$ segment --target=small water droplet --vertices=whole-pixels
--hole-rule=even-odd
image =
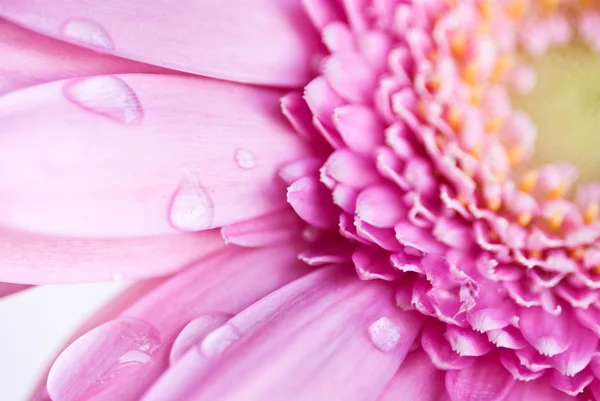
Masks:
[[[206,229],[211,227],[214,219],[214,205],[211,196],[206,188],[200,184],[199,176],[199,172],[194,169],[188,168],[185,172],[183,181],[174,196],[171,203],[170,210],[170,220],[172,225],[176,228],[183,231],[197,231]]]
[[[228,322],[207,335],[200,345],[202,353],[209,357],[214,357],[219,355],[233,343],[238,340],[241,334],[239,329],[235,325],[230,322]]]
[[[225,314],[219,313],[221,314],[211,314],[203,315],[189,322],[179,334],[173,344],[170,354],[170,363],[173,364],[178,360],[190,349],[195,345],[200,343],[207,335],[227,322],[233,315]]]
[[[397,324],[393,322],[390,318],[382,317],[370,325],[368,329],[369,335],[375,347],[384,352],[389,352],[393,350],[401,339],[401,334],[400,329]]]
[[[160,336],[155,327],[144,321],[128,318],[121,318],[106,323],[86,333],[66,348],[55,361],[48,375],[47,388],[48,393],[53,400],[85,401],[92,398],[97,394],[110,387],[131,379],[141,368],[151,362],[161,346]]]
[[[106,75],[87,78],[78,78],[70,80],[64,85],[63,92],[65,96],[69,101],[86,110],[109,118],[123,124],[135,124],[141,122],[144,114],[143,109],[138,97],[130,86],[118,77]]]
[[[255,157],[253,153],[246,149],[238,149],[235,154],[235,159],[238,166],[242,169],[248,170],[253,169],[256,165]]]
[[[61,34],[71,40],[93,47],[106,50],[114,50],[115,46],[113,41],[105,29],[101,27],[98,23],[90,20],[82,19],[71,19],[64,25],[61,31]]]

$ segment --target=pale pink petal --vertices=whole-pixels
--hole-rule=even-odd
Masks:
[[[571,346],[564,352],[555,356],[552,358],[553,366],[564,375],[573,376],[586,368],[592,359],[597,349],[599,340],[595,334],[585,328],[572,327],[570,333],[573,340]]]
[[[297,136],[290,133],[283,119],[277,116],[280,92],[198,78],[168,75],[124,75],[86,78],[48,84],[10,93],[0,99],[0,170],[15,172],[0,176],[0,222],[5,225],[41,233],[86,236],[121,236],[150,235],[207,229],[237,222],[281,209],[285,204],[283,185],[276,174],[280,166],[305,154],[306,150]]]
[[[406,214],[406,209],[403,205],[401,194],[397,189],[392,186],[386,185],[376,185],[363,190],[357,198],[356,215],[362,220],[376,227],[381,227],[385,228],[392,227]]]
[[[164,72],[165,70],[161,68],[103,54],[59,41],[36,33],[5,20],[0,19],[0,72],[0,94],[24,87],[55,80],[98,74],[124,73],[135,72]]]
[[[202,257],[223,247],[223,242],[218,233],[213,231],[175,235],[140,238],[108,239],[84,239],[46,236],[18,231],[0,227],[0,276],[4,280],[34,284],[118,280],[126,280],[167,274],[181,269]]]
[[[573,323],[567,313],[562,313],[558,316],[554,316],[537,307],[531,307],[529,308],[523,308],[520,313],[520,319],[519,324],[523,335],[528,342],[543,355],[552,356],[565,351],[571,344],[573,339],[572,336]]]
[[[174,2],[166,0],[157,0],[143,6],[132,2],[124,3],[118,0],[90,0],[85,2],[55,1],[49,9],[45,0],[31,0],[15,2],[11,0],[2,0],[0,4],[0,15],[38,32],[97,50],[165,67],[193,73],[242,82],[289,86],[301,85],[310,79],[310,55],[319,48],[318,36],[303,13],[300,1],[259,0],[251,2],[238,0],[224,8],[219,2],[186,0]]]
[[[537,379],[542,376],[545,372],[544,370],[534,371],[529,370],[528,368],[521,364],[519,358],[512,352],[503,350],[500,354],[500,360],[502,364],[512,375],[515,380],[522,381],[529,381]]]
[[[473,356],[475,357],[484,355],[494,349],[494,344],[489,341],[486,335],[467,328],[462,328],[452,325],[448,325],[445,336],[454,351],[461,356]]]
[[[421,350],[409,353],[396,374],[391,380],[383,394],[376,401],[444,401],[447,397],[445,387],[443,372],[439,370],[431,363],[427,354]]]
[[[380,283],[366,284],[349,275],[345,268],[332,273],[327,271],[318,272],[285,288],[287,295],[275,293],[254,305],[230,321],[242,335],[223,354],[214,367],[200,375],[193,384],[194,391],[182,396],[159,398],[163,400],[208,400],[281,401],[305,400],[324,401],[334,399],[353,401],[375,399],[382,392],[410,349],[420,329],[422,317],[410,312],[401,312],[393,305],[390,288]],[[299,286],[303,291],[291,291]]]
[[[332,228],[337,226],[339,212],[331,200],[331,195],[325,186],[313,177],[303,177],[288,187],[287,194],[287,200],[301,218],[308,223],[320,228]]]
[[[200,316],[189,322],[181,331],[175,340],[170,351],[169,362],[172,365],[182,358],[191,348],[200,343],[212,332],[227,322],[234,315],[219,313],[213,313]]]
[[[93,395],[95,400],[138,400],[142,394],[167,366],[171,346],[182,329],[195,318],[216,311],[223,313],[236,313],[274,290],[303,274],[307,270],[296,260],[297,246],[283,246],[251,250],[234,248],[204,261],[176,276],[144,297],[113,320],[93,330],[78,340],[64,351],[51,369],[48,381],[48,392],[54,400],[75,400],[88,399]],[[235,293],[235,298],[229,295]]]
[[[574,376],[566,376],[553,369],[549,375],[549,383],[555,388],[573,397],[574,397],[583,392],[583,390],[594,380],[594,375],[587,369],[581,372],[580,372]]]
[[[474,362],[476,358],[466,356],[462,356],[455,352],[446,338],[444,334],[444,325],[438,322],[429,321],[424,328],[421,338],[421,345],[430,358],[432,362],[438,369],[445,370],[449,370],[462,369],[468,366]]]
[[[13,294],[17,292],[22,291],[26,289],[31,287],[30,285],[9,283],[0,282],[0,298],[9,295]]]
[[[572,401],[572,397],[555,389],[546,382],[548,381],[543,379],[541,380],[536,380],[529,382],[517,382],[504,400],[508,401]]]
[[[254,219],[241,222],[226,226],[221,229],[221,234],[226,243],[230,243],[240,246],[249,247],[264,246],[296,238],[300,232],[303,225],[301,220],[298,217],[289,207],[280,211],[267,215],[258,217]]]
[[[451,370],[446,373],[446,387],[452,401],[502,401],[514,385],[514,381],[511,375],[500,363],[498,355],[491,354],[476,359],[474,363],[461,370]]]

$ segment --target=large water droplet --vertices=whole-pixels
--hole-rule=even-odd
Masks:
[[[78,106],[86,110],[109,118],[124,124],[133,124],[141,122],[144,114],[142,106],[137,96],[131,87],[121,79],[114,76],[106,75],[87,78],[79,78],[68,81],[64,86],[63,92],[67,99]]]
[[[106,31],[97,23],[93,21],[84,19],[71,19],[62,27],[61,34],[71,40],[93,47],[106,50],[114,50],[114,43]]]
[[[201,344],[200,348],[203,354],[209,357],[218,356],[233,343],[238,340],[241,334],[240,330],[232,323],[228,322],[207,335]]]
[[[255,157],[253,153],[246,149],[238,149],[235,154],[235,159],[238,166],[242,169],[248,170],[253,169],[256,165]]]
[[[401,339],[401,334],[400,329],[396,323],[389,318],[385,317],[382,317],[370,325],[368,329],[369,335],[375,347],[384,352],[389,352],[393,350]]]
[[[200,343],[207,335],[227,322],[233,315],[225,314],[211,314],[203,315],[189,322],[179,334],[176,339],[172,347],[170,354],[170,363],[173,364],[178,360],[190,349],[195,345]]]
[[[140,320],[127,318],[121,318],[106,323],[90,331],[82,336],[65,349],[56,360],[48,374],[47,391],[53,401],[84,401],[92,398],[106,389],[130,379],[153,359],[161,345],[160,335],[156,329],[148,323]]]
[[[214,205],[211,197],[207,189],[200,184],[199,176],[199,172],[194,169],[187,169],[184,175],[183,181],[173,198],[170,208],[170,220],[173,226],[178,229],[184,231],[196,231],[210,228],[214,219]]]

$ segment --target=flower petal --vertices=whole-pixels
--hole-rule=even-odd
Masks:
[[[300,233],[302,226],[302,222],[298,217],[289,207],[280,211],[253,219],[226,226],[221,229],[221,234],[225,242],[246,247],[251,247],[264,246],[296,238]]]
[[[166,71],[161,68],[103,54],[59,41],[33,32],[5,20],[0,19],[0,65],[0,94],[24,87],[38,84],[54,80],[100,74],[123,73],[137,72],[142,73]]]
[[[30,0],[26,2],[14,2],[10,0],[1,0],[0,5],[0,15],[19,24],[50,36],[109,53],[161,66],[202,75],[243,82],[287,86],[301,85],[310,79],[309,58],[319,46],[318,37],[302,11],[300,1],[260,0],[251,1],[235,0],[224,7],[220,2],[187,0],[174,2],[167,0],[155,0],[143,6],[139,3],[114,0],[92,0],[84,2],[75,2],[64,0],[54,2],[50,11],[45,0]]]
[[[306,149],[278,114],[280,92],[225,83],[207,79],[168,75],[126,75],[122,76],[104,76],[56,82],[11,93],[0,98],[0,170],[16,172],[0,176],[0,224],[36,232],[69,236],[111,237],[164,234],[179,231],[195,231],[238,222],[282,209],[286,203],[282,184],[276,174],[280,166],[305,154]]]
[[[377,401],[441,401],[446,400],[444,379],[443,372],[437,369],[431,362],[427,354],[422,349],[409,354],[404,361],[396,374],[391,380],[384,392]]]
[[[91,331],[65,349],[50,371],[47,388],[52,399],[59,400],[87,399],[93,395],[98,400],[117,400],[121,401],[138,400],[151,384],[167,367],[170,348],[180,331],[193,319],[211,312],[236,313],[276,289],[306,272],[306,268],[296,259],[298,246],[285,246],[248,250],[234,247],[201,262],[158,287],[122,313],[118,317]],[[136,339],[136,332],[143,336]]]
[[[83,239],[45,236],[0,228],[0,277],[4,280],[13,282],[37,284],[56,283],[71,283],[93,281],[119,280],[164,275],[178,270],[206,255],[223,247],[223,242],[218,233],[213,231],[176,235],[141,238],[111,239]]]
[[[10,295],[23,290],[30,288],[30,285],[22,284],[17,284],[0,282],[0,298],[4,297],[5,296]]]
[[[284,294],[275,293],[254,305],[230,321],[242,334],[235,344],[227,350],[213,368],[194,381],[194,392],[160,400],[226,400],[241,399],[245,401],[298,400],[324,401],[333,399],[356,400],[375,399],[392,377],[411,347],[420,329],[422,317],[410,312],[400,312],[393,304],[391,288],[382,283],[365,284],[353,277],[343,268],[317,272],[283,289]]]
[[[520,328],[523,335],[528,342],[542,355],[551,356],[564,352],[571,344],[572,340],[572,320],[568,317],[568,313],[562,313],[558,316],[554,316],[537,307],[532,307],[528,308],[523,308],[520,313]]]
[[[533,401],[531,400],[540,401],[572,401],[572,398],[568,395],[555,389],[546,382],[546,380],[536,380],[529,382],[516,382],[513,388],[506,398],[507,401]]]
[[[446,373],[446,387],[452,401],[502,401],[515,383],[511,375],[500,363],[498,355],[493,354],[489,354],[485,356],[476,359],[474,363],[461,370],[451,370]]]

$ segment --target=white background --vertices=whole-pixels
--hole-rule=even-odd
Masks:
[[[37,383],[40,375],[45,369],[50,360],[69,335],[97,309],[125,286],[121,283],[102,283],[37,287],[0,299],[0,401],[26,401],[32,389]]]

